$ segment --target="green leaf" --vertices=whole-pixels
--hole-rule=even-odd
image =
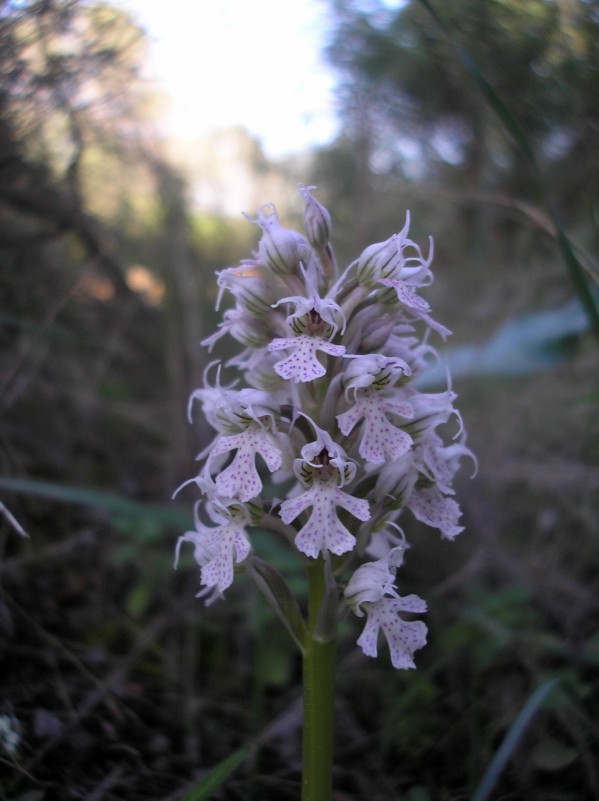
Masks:
[[[244,746],[232,754],[211,770],[208,773],[200,782],[181,799],[181,801],[203,801],[210,798],[210,795],[222,785],[231,774],[246,757],[250,750],[248,746]]]
[[[81,505],[101,510],[113,516],[150,519],[164,526],[171,525],[178,528],[191,527],[191,519],[189,514],[174,506],[172,508],[156,506],[141,503],[116,494],[74,485],[65,485],[52,482],[18,478],[0,475],[0,490],[46,498],[61,502]]]
[[[486,801],[510,758],[516,749],[524,732],[547,697],[556,687],[558,679],[551,679],[546,681],[535,690],[529,698],[514,721],[489,766],[473,796],[471,801]]]
[[[549,772],[556,772],[564,769],[576,761],[579,756],[577,749],[567,745],[552,737],[547,736],[535,747],[531,755],[531,762],[537,768]]]
[[[452,35],[448,26],[428,0],[419,0],[423,5],[447,37],[457,56],[471,76],[502,123],[536,171],[536,157],[528,139],[517,121],[481,72],[467,50],[460,45]]]
[[[249,575],[266,598],[281,620],[303,653],[307,634],[305,624],[297,602],[287,583],[283,577],[276,569],[266,562],[254,556],[246,562],[246,569]]]
[[[148,583],[141,583],[135,586],[126,599],[126,607],[129,614],[134,618],[141,618],[143,614],[147,609],[154,596]]]
[[[486,79],[467,50],[457,42],[449,27],[428,0],[419,0],[447,37],[458,58],[481,91],[488,104],[528,161],[533,176],[544,199],[557,232],[558,244],[565,264],[595,336],[599,342],[599,310],[590,288],[585,272],[564,229],[561,219],[553,203],[544,177],[538,165],[533,146],[529,138],[507,106]]]

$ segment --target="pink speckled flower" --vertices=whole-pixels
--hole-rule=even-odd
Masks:
[[[326,367],[318,360],[317,353],[319,351],[336,356],[342,356],[345,352],[345,347],[341,345],[336,345],[316,336],[302,334],[295,337],[275,338],[268,346],[269,352],[287,349],[294,351],[287,358],[275,364],[274,369],[278,375],[287,380],[292,380],[297,383],[302,382],[310,382],[321,377],[326,374]]]
[[[364,564],[357,569],[348,583],[344,595],[350,607],[357,616],[361,617],[366,613],[367,621],[357,643],[366,656],[376,657],[378,652],[378,635],[381,630],[388,644],[393,666],[401,669],[415,668],[413,657],[414,652],[426,644],[427,627],[422,621],[405,621],[398,614],[402,612],[421,613],[426,611],[426,603],[416,595],[399,596],[394,586],[395,576],[394,571],[397,561],[394,557],[397,548],[391,550],[386,558]]]
[[[201,583],[208,589],[214,589],[220,594],[233,583],[234,565],[242,563],[249,555],[251,548],[245,529],[247,524],[247,514],[229,511],[224,515],[219,515],[220,525],[213,527],[206,526],[196,519],[196,530],[187,532],[178,539],[176,554],[176,562],[178,561],[181,544],[185,542],[192,542],[194,546],[194,557],[201,570]],[[205,594],[201,590],[199,594]]]
[[[407,505],[417,519],[432,527],[439,529],[443,538],[452,540],[465,529],[457,524],[461,515],[461,511],[457,502],[452,498],[444,496],[436,486],[420,488],[416,485]]]
[[[374,389],[368,387],[359,391],[354,404],[349,410],[337,416],[338,425],[344,435],[348,436],[358,423],[363,420],[359,452],[365,460],[374,464],[381,464],[389,460],[398,459],[410,449],[413,437],[389,421],[388,415],[395,415],[408,419],[414,416],[413,409],[409,403],[401,400],[387,399]]]
[[[343,491],[338,484],[339,479],[336,471],[321,473],[314,471],[311,486],[299,496],[285,500],[281,505],[280,515],[284,523],[291,523],[305,510],[311,507],[312,511],[309,518],[299,531],[295,539],[296,548],[307,556],[316,558],[320,552],[330,552],[336,555],[340,555],[353,549],[356,539],[339,520],[337,510],[340,506],[361,521],[367,521],[370,516],[368,500],[356,498]]]
[[[263,484],[255,464],[257,453],[262,457],[271,473],[279,469],[282,461],[282,452],[273,434],[256,423],[252,424],[238,434],[218,437],[211,448],[208,460],[208,467],[213,457],[224,454],[236,449],[235,457],[229,466],[216,476],[216,487],[219,493],[228,498],[237,498],[244,503],[261,494]]]
[[[426,611],[426,603],[415,595],[393,598],[384,597],[375,603],[368,602],[364,603],[364,610],[367,616],[367,621],[362,633],[356,642],[367,656],[376,657],[378,652],[377,647],[378,633],[381,629],[388,644],[393,666],[399,669],[416,668],[413,658],[414,652],[426,644],[427,626],[421,621],[405,621],[398,614],[402,612],[421,613]]]

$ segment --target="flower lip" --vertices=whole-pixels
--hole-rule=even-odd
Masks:
[[[292,353],[286,358],[276,363],[273,368],[279,376],[287,380],[292,380],[296,383],[307,383],[326,375],[326,368],[317,357],[317,350],[335,356],[342,356],[345,352],[345,346],[332,344],[328,340],[306,334],[300,334],[294,337],[278,337],[272,340],[267,347],[269,352],[286,349],[291,349]]]

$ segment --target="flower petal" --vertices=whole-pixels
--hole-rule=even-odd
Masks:
[[[201,570],[201,582],[208,587],[217,587],[221,593],[232,584],[234,573],[234,563],[240,564],[249,554],[251,547],[244,530],[237,526],[229,525],[212,531],[210,535],[214,543],[217,537],[220,545],[218,552]]]
[[[406,285],[406,283],[398,279],[380,278],[378,282],[385,286],[393,288],[396,292],[398,299],[403,305],[408,307],[409,309],[418,313],[426,313],[430,312],[430,306],[427,301],[419,296]]]
[[[359,519],[366,520],[370,517],[369,505],[366,500],[353,498],[338,488],[334,475],[323,479],[317,474],[313,478],[314,483],[300,496],[285,501],[281,504],[280,515],[284,522],[288,523],[295,519],[302,511],[311,506],[312,511],[308,520],[298,533],[295,539],[296,547],[307,556],[316,558],[321,551],[329,551],[339,556],[353,549],[356,539],[338,519],[336,508],[342,506]]]
[[[382,464],[389,460],[399,459],[408,452],[412,444],[412,437],[401,429],[392,424],[387,418],[385,412],[396,414],[402,414],[406,411],[406,416],[413,413],[410,404],[386,399],[373,388],[368,387],[359,391],[356,402],[352,408],[337,417],[337,422],[343,434],[348,435],[360,418],[364,420],[359,449],[361,457],[374,464]]]
[[[398,669],[408,669],[416,667],[413,658],[414,652],[426,644],[427,626],[421,621],[405,621],[397,615],[398,611],[403,611],[406,605],[411,605],[415,607],[414,611],[425,611],[425,603],[413,596],[409,596],[405,598],[384,598],[374,603],[364,602],[363,607],[368,617],[363,631],[357,642],[367,656],[377,656],[377,645],[378,633],[381,629],[388,643],[393,666]],[[418,605],[415,600],[420,601]]]
[[[209,466],[213,457],[237,448],[237,452],[231,464],[216,477],[216,485],[218,492],[229,498],[237,498],[244,502],[248,501],[261,493],[263,485],[255,464],[255,457],[257,453],[261,455],[271,473],[281,467],[282,457],[281,450],[274,444],[275,440],[269,432],[261,428],[257,424],[253,424],[237,435],[218,437],[211,450],[208,462]]]
[[[413,493],[408,503],[409,507],[417,519],[432,527],[439,528],[443,537],[449,539],[454,539],[464,529],[457,524],[462,512],[457,502],[451,498],[444,497],[439,491],[437,487],[428,487],[426,488],[415,488]]]
[[[340,345],[334,345],[320,338],[307,335],[300,335],[292,338],[276,338],[268,346],[269,350],[279,350],[287,348],[293,348],[293,353],[285,359],[275,364],[274,368],[278,375],[287,380],[293,380],[297,382],[309,382],[325,375],[326,369],[317,357],[316,352],[320,350],[332,355],[342,356],[345,352],[345,347]]]

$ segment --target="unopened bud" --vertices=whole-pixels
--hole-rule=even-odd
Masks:
[[[330,239],[332,224],[330,215],[327,209],[314,198],[312,196],[310,191],[316,188],[315,186],[306,187],[299,183],[299,190],[304,201],[305,210],[304,213],[304,224],[308,240],[313,247],[319,250],[327,245]]]
[[[395,241],[395,236],[393,236],[384,242],[374,244],[366,248],[359,257],[357,267],[357,277],[360,284],[367,286],[374,286],[379,278],[388,276],[397,266],[400,253]]]
[[[258,358],[248,358],[246,353],[243,353],[229,360],[228,366],[235,367],[241,370],[245,371],[245,376],[248,383],[251,387],[269,393],[273,399],[278,398],[278,393],[287,386],[285,381],[274,371],[274,365],[280,358],[279,354],[266,353]]]
[[[276,275],[287,275],[297,270],[301,260],[305,261],[309,259],[310,252],[307,240],[298,233],[282,226],[280,222],[274,204],[266,204],[260,207],[257,220],[250,220],[262,228],[262,237],[259,243],[258,253],[260,257]],[[270,212],[266,212],[269,208]]]
[[[231,335],[245,346],[255,348],[264,347],[270,340],[271,336],[269,328],[260,320],[246,317],[241,317],[234,325],[231,329]]]
[[[397,324],[397,319],[392,315],[381,315],[380,309],[373,305],[359,311],[355,316],[352,327],[351,334],[356,328],[360,333],[361,344],[360,347],[361,351],[366,352],[376,351],[383,347],[387,342],[393,330]]]
[[[373,287],[380,278],[388,278],[405,265],[403,250],[406,245],[411,243],[406,238],[410,222],[410,215],[407,211],[405,225],[401,231],[384,242],[374,244],[366,248],[359,257],[357,267],[357,278],[361,285]]]
[[[344,595],[350,606],[362,612],[360,605],[365,602],[372,603],[380,600],[393,583],[393,577],[390,573],[384,559],[363,564],[354,572],[345,589]]]
[[[221,290],[228,289],[236,298],[238,305],[256,317],[265,317],[271,313],[274,294],[271,287],[262,274],[267,272],[263,265],[260,269],[260,264],[248,261],[235,268],[229,268],[218,273],[217,283]]]

